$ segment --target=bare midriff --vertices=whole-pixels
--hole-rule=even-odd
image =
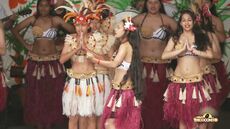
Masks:
[[[161,56],[166,46],[166,42],[164,41],[159,40],[155,39],[141,39],[140,49],[140,53],[141,57],[153,57],[159,59],[161,59]]]
[[[76,61],[72,62],[72,70],[76,73],[83,73],[81,74],[86,73],[90,73],[95,72],[93,63],[87,59],[86,60],[86,56],[84,62],[82,62]]]
[[[179,76],[190,76],[196,74],[202,73],[202,70],[200,66],[200,61],[199,57],[193,56],[186,56],[182,57],[178,59],[177,60],[177,66],[175,70],[174,75]]]
[[[56,48],[55,41],[56,40],[44,39],[46,38],[42,38],[40,39],[36,39],[36,41],[34,43],[31,53],[41,56],[45,56],[57,54],[58,52]]]

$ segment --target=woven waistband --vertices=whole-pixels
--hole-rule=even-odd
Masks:
[[[28,55],[28,59],[35,61],[52,61],[57,60],[61,57],[59,56],[61,55],[57,54],[45,56],[41,56],[29,53]]]
[[[206,66],[202,68],[202,72],[205,74],[210,74],[210,73],[214,75],[216,75],[216,68],[212,65],[206,65]]]
[[[112,83],[112,88],[118,90],[122,89],[123,90],[129,90],[133,89],[132,84],[129,80],[127,83],[126,81],[126,83],[122,85],[114,83]]]
[[[109,74],[109,71],[105,70],[96,70],[96,73],[99,74]]]
[[[77,73],[72,70],[72,69],[67,69],[67,75],[72,78],[81,79],[86,79],[91,78],[96,76],[96,72],[95,71],[87,73]]]
[[[152,57],[148,56],[150,57],[146,56],[143,56],[145,57],[141,57],[141,61],[145,63],[151,63],[162,64],[169,63],[172,61],[170,60],[163,60],[158,58]]]
[[[197,73],[199,74],[195,74],[188,76],[181,76],[173,75],[169,78],[172,82],[179,83],[188,83],[201,82],[203,79],[203,73]]]

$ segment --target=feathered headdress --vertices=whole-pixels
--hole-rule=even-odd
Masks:
[[[73,4],[70,0],[64,0],[70,5],[68,6],[60,6],[56,8],[56,10],[59,9],[67,9],[65,10],[70,11],[64,15],[64,19],[66,23],[67,22],[71,19],[73,19],[74,24],[84,24],[89,23],[90,18],[89,20],[89,18],[91,14],[89,12],[85,6],[86,3],[83,0],[82,2],[77,4]]]
[[[84,0],[80,3],[77,4],[73,4],[70,0],[64,0],[70,5],[68,6],[59,6],[56,10],[61,8],[66,10],[69,11],[64,17],[65,22],[73,18],[74,24],[83,24],[91,22],[89,21],[95,19],[100,20],[101,18],[101,17],[100,13],[105,9],[110,9],[104,4],[104,0]]]
[[[85,8],[87,8],[91,11],[92,15],[91,14],[91,19],[101,20],[103,19],[102,14],[103,11],[106,10],[110,10],[110,8],[105,2],[105,0],[85,0],[86,4],[87,2],[87,7]]]

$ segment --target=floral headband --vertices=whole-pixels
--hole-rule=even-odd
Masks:
[[[126,19],[125,17],[125,21],[124,26],[125,30],[134,31],[138,28],[136,27],[135,27],[131,19],[131,17],[127,17]]]

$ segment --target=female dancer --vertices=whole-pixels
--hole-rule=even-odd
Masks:
[[[115,37],[119,40],[120,44],[116,57],[113,61],[107,61],[92,57],[90,54],[89,57],[92,61],[100,65],[110,68],[115,68],[115,74],[112,83],[112,89],[106,103],[102,117],[102,129],[140,129],[140,103],[142,92],[143,85],[141,80],[141,63],[139,57],[139,43],[137,32],[133,30],[133,27],[130,19],[128,20],[123,20],[116,25],[115,29]],[[129,32],[133,31],[135,32]]]
[[[208,92],[205,88],[202,70],[200,66],[200,58],[207,58],[212,59],[214,56],[211,50],[211,45],[210,45],[208,36],[204,34],[200,28],[195,23],[195,16],[193,12],[186,10],[181,13],[178,24],[178,28],[175,34],[169,41],[162,55],[162,59],[168,59],[177,58],[177,65],[174,74],[169,79],[173,82],[169,84],[167,89],[164,95],[165,99],[164,110],[164,119],[170,122],[172,126],[178,126],[179,122],[179,129],[191,129],[199,126],[202,129],[206,129],[206,124],[202,124],[194,123],[193,120],[199,113],[200,111],[210,105],[209,101],[211,98]]]
[[[71,25],[66,23],[60,18],[56,16],[51,16],[52,9],[49,0],[38,0],[37,5],[37,12],[35,16],[32,16],[26,19],[16,26],[12,31],[15,36],[29,51],[28,57],[28,61],[27,65],[25,69],[26,75],[26,80],[27,88],[26,86],[25,111],[25,121],[30,124],[36,125],[39,129],[50,128],[51,125],[57,123],[63,119],[63,117],[61,113],[62,109],[61,102],[62,89],[64,84],[64,71],[63,66],[58,62],[59,54],[56,48],[55,41],[57,33],[58,28],[62,27],[70,32],[74,32],[75,31]],[[29,27],[27,26],[32,26],[32,32],[34,36],[34,43],[32,44],[27,43],[19,32],[23,29]]]
[[[83,10],[87,3],[79,3],[83,6],[79,8],[79,13],[71,1],[67,1],[72,7],[68,10],[71,11],[65,15],[66,21],[69,19],[74,18],[74,22],[75,28],[77,33],[70,35],[66,35],[64,47],[62,51],[60,61],[62,64],[71,58],[72,64],[71,69],[68,69],[67,72],[68,75],[63,93],[63,114],[69,117],[69,129],[75,129],[79,127],[81,129],[96,129],[96,117],[101,115],[103,110],[104,105],[103,100],[104,95],[102,86],[98,84],[99,82],[95,68],[94,63],[86,58],[86,47],[88,51],[88,47],[93,43],[93,46],[97,46],[96,42],[92,40],[99,40],[98,37],[101,38],[98,34],[94,33],[90,34],[88,31],[90,27],[91,20],[95,20],[94,19],[95,14],[88,10]],[[70,8],[66,6],[62,6],[58,8]],[[97,50],[99,48],[94,48]]]
[[[141,39],[140,47],[140,51],[141,61],[144,63],[143,78],[145,78],[146,84],[146,91],[143,102],[142,109],[142,115],[144,123],[144,128],[147,129],[153,129],[151,128],[159,129],[163,128],[165,125],[163,121],[163,94],[166,88],[167,84],[167,77],[169,72],[167,68],[168,63],[170,63],[170,60],[161,60],[161,56],[166,45],[167,41],[169,37],[169,33],[176,30],[177,24],[173,19],[166,15],[161,0],[145,0],[144,9],[142,14],[140,14],[133,19],[135,25],[139,26],[139,32]]]
[[[198,4],[201,11],[202,19],[202,23],[201,25],[202,27],[205,31],[214,33],[216,35],[218,42],[216,43],[223,43],[225,41],[226,37],[224,29],[224,26],[220,18],[218,18],[215,6],[215,1],[213,0],[206,0],[208,1],[200,0],[196,0],[196,1]],[[230,82],[228,79],[227,75],[227,71],[223,61],[221,61],[221,54],[219,54],[220,56],[220,58],[215,59],[208,62],[210,64],[212,63],[214,66],[216,70],[216,74],[218,74],[214,77],[220,81],[220,84],[218,84],[222,86],[218,86],[220,90],[213,90],[217,95],[217,103],[219,108],[223,103],[225,99],[229,93],[230,89]],[[219,44],[218,44],[215,46],[219,45]],[[212,37],[214,37],[213,35]],[[219,53],[221,53],[220,51]],[[221,44],[220,45],[221,46]]]
[[[3,69],[3,65],[1,57],[0,60],[0,112],[5,108],[6,104],[7,92],[5,82],[5,78],[2,72],[4,71],[2,71]],[[5,53],[5,39],[4,35],[3,26],[2,22],[0,20],[0,56],[4,55]]]

